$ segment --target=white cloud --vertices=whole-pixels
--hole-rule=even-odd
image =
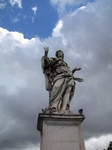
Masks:
[[[62,33],[61,30],[63,27],[63,21],[61,20],[59,20],[56,26],[53,30],[52,35],[54,37],[61,37],[62,39],[63,44],[66,45],[67,43],[67,42]]]
[[[19,22],[19,19],[17,17],[13,19],[13,23]]]
[[[7,5],[6,2],[2,1],[0,3],[0,9],[4,9],[6,6]]]
[[[36,148],[39,149],[38,141],[39,137],[38,133],[36,129],[36,124],[35,119],[37,114],[37,110],[42,109],[40,108],[44,106],[38,107],[40,102],[38,101],[40,98],[39,94],[43,91],[41,85],[43,83],[44,86],[44,80],[42,80],[42,74],[40,64],[40,59],[43,54],[43,44],[38,37],[36,38],[29,39],[25,39],[23,34],[18,32],[10,32],[6,29],[0,28],[0,122],[2,122],[0,125],[0,149],[2,150],[3,146],[7,147],[4,149],[19,149],[28,149],[32,150]],[[26,127],[25,122],[26,122],[28,123],[27,128],[29,125],[29,128],[26,133],[25,129]],[[8,141],[8,146],[7,144],[3,145],[2,142],[4,143],[4,139]],[[28,122],[23,119],[24,117],[25,115],[25,118],[29,118]],[[19,139],[22,139],[22,143],[19,141]],[[17,132],[21,130],[23,132]],[[30,128],[34,130],[31,131]],[[30,114],[34,114],[33,116]],[[39,99],[35,98],[38,97]],[[36,110],[35,112],[33,111]]]
[[[9,0],[9,1],[12,6],[17,5],[18,5],[19,8],[22,8],[22,0]]]
[[[34,13],[34,15],[36,15],[37,9],[36,5],[35,7],[33,7],[31,8]]]
[[[74,2],[74,0],[60,0],[62,1],[58,0],[50,0],[51,4],[55,6],[57,6],[57,8],[58,12],[62,13],[64,11],[67,4],[70,5],[72,5]]]
[[[16,32],[9,32],[9,31],[2,28],[0,28],[0,54],[1,52],[0,60],[1,64],[0,67],[2,71],[1,70],[0,77],[1,85],[4,86],[2,85],[6,86],[8,94],[9,93],[14,93],[18,88],[19,87],[24,87],[26,84],[26,79],[28,70],[24,68],[26,66],[22,65],[27,57],[29,57],[30,60],[32,56],[36,54],[33,53],[38,53],[36,49],[36,45],[37,45],[39,41],[38,38],[36,39],[33,38],[29,40],[24,38],[23,34]],[[32,50],[33,47],[33,52]],[[26,62],[28,61],[27,59]],[[35,52],[34,50],[35,48]]]
[[[63,21],[61,20],[59,20],[56,26],[53,30],[53,31],[52,35],[57,37],[60,36],[61,36],[62,32],[61,34],[61,30],[63,26]]]
[[[110,141],[111,141],[112,137],[112,134],[107,134],[109,135],[104,135],[100,137],[95,137],[91,138],[85,142],[86,148],[86,150],[94,150],[99,149],[97,150],[101,149],[104,150],[102,149],[107,149],[108,146]]]
[[[80,7],[72,12],[71,15],[71,16],[78,15],[76,14],[82,11],[87,7],[85,6],[81,6],[83,7]]]
[[[86,6],[82,6],[79,8],[78,9],[82,10],[86,8]]]
[[[75,10],[77,8],[75,6],[80,6],[80,3],[82,5],[88,2],[87,0],[83,1],[85,0],[60,0],[62,1],[58,0],[50,0],[50,1],[53,6],[57,6],[57,8],[58,12],[62,14],[63,12],[64,14],[66,10],[66,6],[71,7],[73,7],[73,5]],[[81,8],[84,9],[84,7]]]
[[[67,4],[71,5],[72,4],[74,3],[74,0],[60,0],[62,1],[58,0],[50,0],[52,4],[54,4],[55,5],[60,3],[60,5],[65,6]]]
[[[34,144],[30,145],[26,148],[28,149],[27,150],[36,150],[40,150],[40,144],[32,145]],[[26,150],[27,149],[24,149],[22,150]]]

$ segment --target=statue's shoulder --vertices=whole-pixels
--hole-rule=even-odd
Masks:
[[[57,59],[52,57],[51,57],[48,59],[52,62],[53,62]]]
[[[49,59],[51,61],[55,61],[57,59],[52,57],[47,57],[47,59]],[[45,57],[46,56],[42,56],[41,61],[44,61]]]

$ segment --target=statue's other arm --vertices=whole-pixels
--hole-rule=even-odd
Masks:
[[[74,80],[79,82],[83,82],[84,80],[82,78],[78,78],[74,77]],[[78,71],[82,69],[83,68],[77,67],[79,68],[74,68],[72,71],[73,75],[75,72],[76,71]]]
[[[79,68],[74,68],[72,71],[73,75],[75,72],[76,71],[78,71],[82,69],[83,68],[77,67]]]

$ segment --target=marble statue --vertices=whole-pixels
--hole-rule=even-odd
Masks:
[[[70,103],[74,94],[75,88],[75,81],[81,82],[84,80],[81,78],[76,78],[72,75],[76,72],[75,71],[81,70],[81,68],[75,68],[71,71],[67,64],[64,60],[64,54],[62,50],[58,50],[56,53],[56,57],[54,58],[49,58],[48,55],[49,47],[44,47],[45,55],[42,57],[41,62],[41,66],[43,70],[43,72],[45,76],[45,81],[46,89],[49,93],[49,107],[42,111],[45,113],[70,113]]]

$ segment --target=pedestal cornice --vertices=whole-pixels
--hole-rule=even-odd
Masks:
[[[61,121],[77,121],[79,123],[84,122],[82,121],[86,118],[85,117],[84,115],[76,114],[68,115],[70,114],[51,114],[43,113],[39,113],[37,123],[37,128],[40,132],[42,129],[42,127],[43,121],[47,120],[48,121],[52,121],[50,120],[54,121],[58,121],[56,120]]]

